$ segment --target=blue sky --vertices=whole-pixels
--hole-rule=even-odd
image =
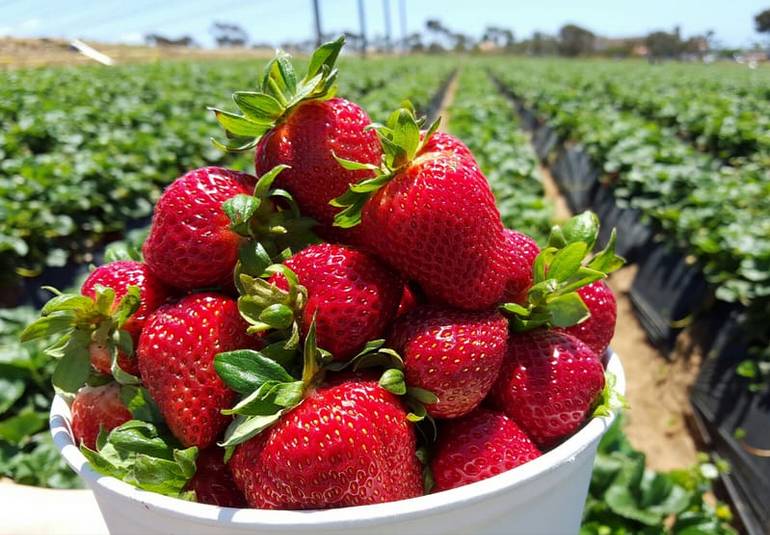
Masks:
[[[761,37],[753,31],[753,15],[770,6],[769,0],[636,0],[385,0],[391,3],[394,37],[400,36],[399,3],[403,1],[406,6],[408,32],[421,30],[428,18],[439,18],[450,28],[478,36],[488,24],[494,24],[512,28],[519,39],[537,30],[554,34],[563,23],[572,22],[586,27],[598,34],[617,37],[643,34],[656,29],[669,29],[679,24],[685,36],[713,29],[719,42],[731,46],[748,45]],[[171,36],[188,34],[207,47],[212,43],[209,28],[213,20],[241,23],[249,32],[252,40],[274,44],[289,40],[300,40],[310,37],[313,31],[311,0],[84,0],[0,0],[0,35],[29,36],[78,37],[102,41],[139,42],[144,33],[156,32]],[[358,30],[357,0],[319,0],[322,8],[322,23],[324,31]],[[383,33],[383,0],[364,0],[369,37]]]

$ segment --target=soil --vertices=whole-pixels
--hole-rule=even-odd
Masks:
[[[4,37],[0,39],[0,68],[11,68],[68,65],[98,65],[97,63],[71,48],[67,40],[59,39],[27,39]],[[112,58],[117,64],[124,63],[149,62],[164,59],[211,59],[234,58],[270,58],[275,52],[271,49],[229,48],[209,49],[175,46],[160,46],[156,47],[98,43],[88,41],[89,45]]]

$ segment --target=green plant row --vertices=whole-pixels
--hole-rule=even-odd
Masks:
[[[527,135],[521,128],[511,103],[498,93],[482,67],[467,65],[460,72],[457,89],[449,113],[449,130],[469,146],[492,187],[505,226],[524,232],[532,236],[540,243],[544,243],[551,226],[553,212],[551,204],[544,197],[544,191],[537,158]]]
[[[14,282],[18,276],[33,276],[47,266],[61,266],[70,261],[81,261],[104,237],[123,232],[126,222],[148,216],[163,187],[186,170],[205,165],[222,165],[249,170],[252,164],[248,155],[235,156],[223,154],[209,143],[209,137],[219,135],[217,124],[205,108],[208,104],[228,107],[229,88],[255,82],[261,74],[250,60],[215,62],[172,62],[114,67],[109,69],[90,67],[20,70],[0,73],[0,280],[0,287]],[[418,107],[426,105],[452,67],[447,61],[424,68],[419,57],[361,62],[349,59],[340,81],[340,94],[357,101],[372,92],[365,102],[374,108],[373,117],[384,121],[384,107],[393,107],[408,94]],[[404,86],[413,88],[410,93],[395,92]],[[392,89],[385,89],[386,80]]]

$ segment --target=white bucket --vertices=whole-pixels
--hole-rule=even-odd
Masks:
[[[440,493],[389,503],[316,511],[283,511],[225,508],[184,501],[137,489],[117,479],[100,475],[91,468],[72,440],[69,407],[58,395],[52,404],[50,424],[54,442],[68,463],[92,489],[111,534],[178,534],[201,535],[230,533],[327,535],[332,534],[359,535],[391,534],[406,535],[449,534],[574,534],[578,532],[598,443],[616,416],[594,418],[569,440],[538,458],[512,470],[482,481]],[[625,393],[625,378],[619,358],[612,352],[607,369],[617,377],[616,389],[621,393]]]

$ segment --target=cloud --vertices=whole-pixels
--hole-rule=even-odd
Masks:
[[[27,31],[33,30],[38,28],[41,24],[41,20],[37,18],[32,18],[24,21],[19,24],[17,28],[18,30]]]

